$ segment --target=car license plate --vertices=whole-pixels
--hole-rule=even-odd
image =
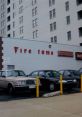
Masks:
[[[35,85],[30,85],[29,88],[35,88]]]

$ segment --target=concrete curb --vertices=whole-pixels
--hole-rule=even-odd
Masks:
[[[57,92],[54,92],[43,94],[42,98],[43,97],[51,97],[60,95],[60,91],[55,91]]]

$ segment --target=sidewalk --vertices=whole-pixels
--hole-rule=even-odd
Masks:
[[[82,117],[82,93],[77,93],[75,94],[71,94],[59,96],[57,96],[46,98],[39,98],[25,99],[15,100],[3,102],[0,102],[0,117]]]

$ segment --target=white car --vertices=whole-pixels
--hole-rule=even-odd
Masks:
[[[0,88],[7,89],[7,92],[8,90],[9,94],[12,94],[16,91],[27,91],[33,89],[37,88],[36,87],[36,79],[27,77],[26,76],[24,72],[25,71],[19,70],[0,70]]]

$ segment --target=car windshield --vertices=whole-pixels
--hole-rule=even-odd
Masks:
[[[22,76],[26,76],[24,72],[23,71],[13,70],[11,71],[2,71],[2,76],[8,77],[15,76],[13,77]]]
[[[61,75],[56,71],[45,71],[46,77],[53,78],[59,77]]]
[[[77,76],[78,74],[79,73],[75,70],[70,70],[69,72],[74,75]]]

